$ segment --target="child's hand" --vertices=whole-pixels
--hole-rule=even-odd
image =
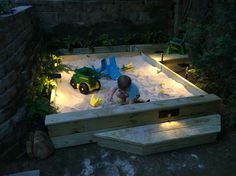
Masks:
[[[112,88],[111,90],[110,88],[108,95],[109,95],[107,99],[107,101],[112,102],[113,100],[113,96],[117,89],[118,88]]]
[[[112,102],[113,101],[113,97],[111,96],[110,95],[107,99],[107,101]]]

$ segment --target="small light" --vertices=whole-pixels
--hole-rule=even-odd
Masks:
[[[51,90],[50,103],[51,103],[55,102],[56,94],[56,90],[54,89]]]

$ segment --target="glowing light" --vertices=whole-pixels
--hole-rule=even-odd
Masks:
[[[56,94],[56,89],[52,89],[51,91],[50,102],[53,103],[55,102]]]
[[[166,130],[167,129],[179,128],[183,127],[183,124],[179,121],[173,121],[171,122],[165,122],[160,124],[160,126],[161,128]]]

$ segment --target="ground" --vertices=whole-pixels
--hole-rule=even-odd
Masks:
[[[175,151],[156,154],[148,156],[139,156],[123,152],[102,148],[94,144],[85,145],[57,150],[52,156],[45,160],[38,160],[34,159],[32,160],[25,156],[20,159],[10,163],[2,162],[0,166],[0,175],[28,170],[39,169],[42,176],[69,176],[71,173],[71,176],[130,176],[170,176],[174,175],[179,176],[201,175],[228,176],[234,176],[236,173],[236,130],[221,136],[220,137],[218,142]]]

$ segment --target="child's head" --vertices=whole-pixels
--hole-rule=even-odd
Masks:
[[[119,77],[118,80],[118,88],[122,90],[126,90],[130,87],[131,83],[131,78],[130,77],[126,75],[123,75]]]

